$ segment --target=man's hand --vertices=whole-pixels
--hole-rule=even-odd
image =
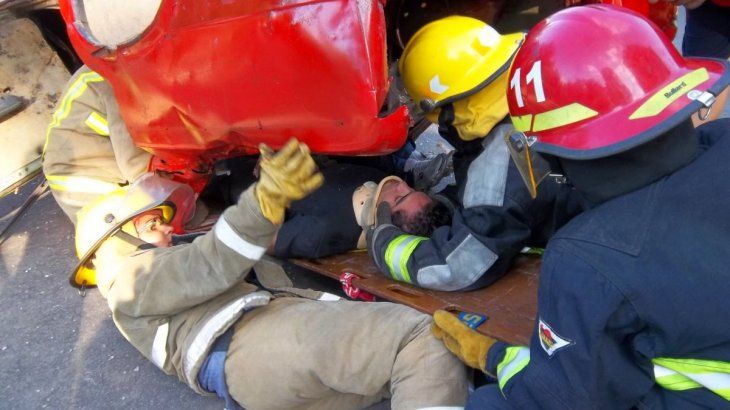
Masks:
[[[654,4],[660,1],[668,2],[678,6],[684,6],[688,9],[694,9],[702,5],[706,0],[649,0],[649,4]]]
[[[276,154],[271,148],[264,144],[260,144],[260,178],[256,185],[254,192],[263,215],[274,224],[279,224],[283,222],[285,209],[294,201],[303,198],[321,186],[324,180],[310,154],[309,147],[293,138]]]
[[[478,369],[486,373],[486,363],[487,353],[496,340],[487,336],[482,335],[473,330],[463,323],[454,315],[444,310],[437,310],[434,315],[434,323],[432,328],[432,332],[436,338],[440,339],[449,350],[461,360],[470,367]]]

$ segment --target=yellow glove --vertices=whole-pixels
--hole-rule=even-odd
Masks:
[[[489,348],[497,341],[487,336],[482,335],[470,328],[458,319],[455,315],[443,310],[437,310],[434,315],[434,323],[432,329],[433,334],[444,343],[447,348],[461,360],[470,367],[478,369],[486,373],[486,359]]]
[[[292,138],[277,154],[265,144],[260,144],[260,176],[254,192],[263,215],[274,224],[279,224],[283,222],[285,209],[294,201],[303,198],[321,186],[324,180],[311,156],[308,146]]]

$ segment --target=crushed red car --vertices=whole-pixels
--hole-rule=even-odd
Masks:
[[[388,46],[394,36],[403,42],[403,36],[428,20],[440,17],[439,11],[402,25],[400,20],[426,3],[401,0],[387,3],[383,0],[288,0],[240,1],[160,0],[149,24],[120,44],[107,44],[96,38],[90,25],[89,6],[101,4],[88,0],[61,0],[59,4],[71,42],[82,60],[110,82],[115,91],[122,115],[136,144],[155,154],[153,169],[169,172],[201,191],[212,173],[215,160],[254,153],[262,141],[277,149],[293,136],[305,142],[317,153],[341,155],[380,155],[393,152],[403,145],[412,121],[403,94],[398,92],[390,67],[395,57],[388,55]],[[665,3],[649,6],[648,0],[566,0],[564,6],[599,2],[623,5],[653,16],[662,24],[673,21],[676,8]],[[481,17],[490,20],[497,16],[505,0],[492,0],[481,5]]]

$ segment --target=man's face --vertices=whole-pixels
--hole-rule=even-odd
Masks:
[[[376,205],[384,202],[388,203],[393,214],[400,211],[404,213],[407,220],[409,220],[433,201],[427,194],[415,190],[402,181],[396,180],[386,182],[382,189]]]
[[[133,220],[135,228],[138,234],[139,239],[159,247],[171,247],[173,227],[171,225],[164,223],[162,212],[159,208],[146,212],[138,216]]]

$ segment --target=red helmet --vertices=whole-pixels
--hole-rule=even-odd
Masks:
[[[695,58],[683,58],[655,25],[633,11],[606,5],[593,5],[565,9],[542,21],[530,31],[522,48],[518,51],[510,71],[510,88],[508,92],[509,111],[516,129],[524,133],[530,150],[573,159],[589,159],[613,155],[649,141],[677,125],[702,108],[711,106],[715,96],[730,84],[730,65],[727,61]]]

